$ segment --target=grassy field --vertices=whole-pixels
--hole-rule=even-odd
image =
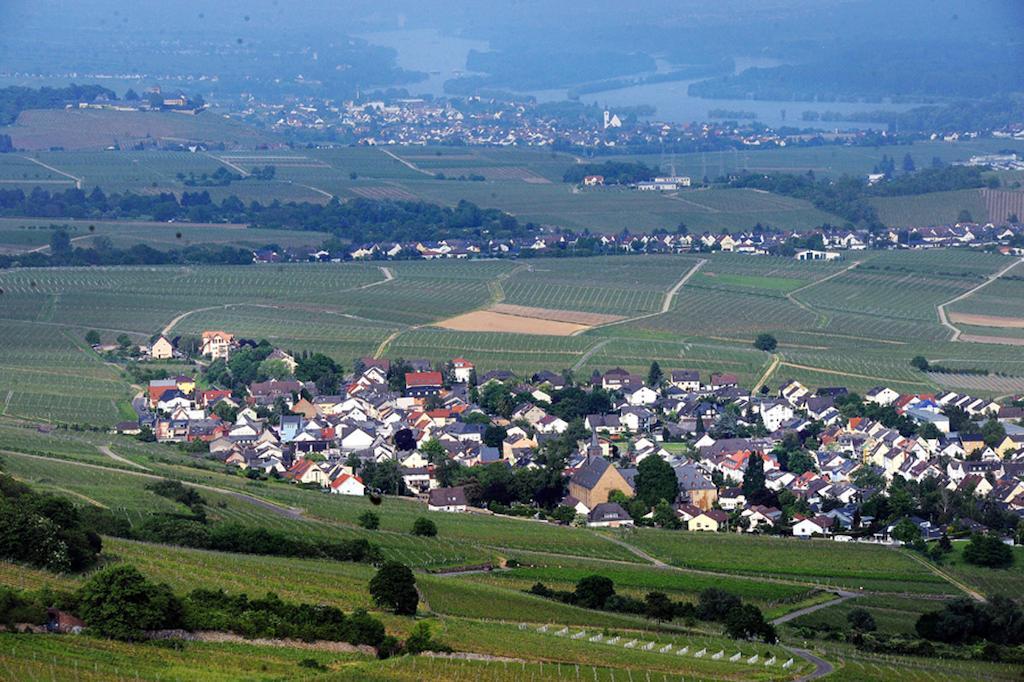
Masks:
[[[775,577],[806,583],[876,591],[945,594],[953,592],[955,588],[920,564],[900,553],[883,547],[822,541],[804,541],[792,538],[748,537],[729,534],[669,533],[639,529],[626,535],[629,542],[672,565],[693,569],[752,576]]]
[[[54,191],[78,185],[87,190],[98,185],[108,192],[191,192],[182,179],[228,167],[233,173],[273,164],[277,172],[273,181],[240,180],[225,187],[205,188],[216,201],[234,194],[244,201],[263,200],[326,202],[332,197],[422,200],[452,205],[463,199],[508,211],[523,220],[594,232],[671,229],[684,222],[692,232],[743,229],[761,223],[784,229],[807,229],[824,223],[841,224],[842,219],[814,208],[809,202],[743,189],[688,190],[668,193],[634,191],[609,187],[580,190],[562,182],[562,174],[581,159],[571,154],[527,149],[403,147],[387,148],[288,149],[274,146],[274,136],[207,114],[194,117],[172,114],[89,111],[36,111],[24,113],[16,124],[0,130],[13,135],[15,146],[35,150],[26,155],[7,154],[0,157],[0,187],[31,189],[37,185]],[[935,157],[947,162],[1022,144],[1012,141],[981,140],[958,143],[923,142],[895,149],[834,146],[684,154],[668,158],[652,155],[614,158],[675,167],[676,172],[698,178],[718,176],[739,171],[867,175],[884,155],[911,152],[921,166]],[[985,220],[990,204],[997,215],[1009,214],[1005,206],[1015,206],[1016,194],[986,198],[976,190],[874,200],[882,218],[897,226],[953,222],[964,208],[977,220]],[[216,152],[103,151],[112,144],[129,145],[147,139],[173,143],[223,139],[229,148]],[[485,177],[482,183],[453,179],[471,174]],[[47,151],[59,145],[64,151]]]

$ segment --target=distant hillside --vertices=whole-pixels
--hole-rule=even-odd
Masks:
[[[13,125],[0,127],[0,134],[10,135],[14,148],[29,150],[46,150],[57,147],[67,150],[94,150],[116,145],[126,149],[142,142],[148,147],[172,144],[203,143],[209,145],[223,145],[229,149],[241,148],[248,149],[275,142],[274,136],[242,124],[230,121],[209,112],[193,115],[165,112],[125,112],[109,110],[30,110],[22,112]]]

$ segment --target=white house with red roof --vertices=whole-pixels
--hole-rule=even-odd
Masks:
[[[361,496],[365,494],[365,485],[360,477],[346,473],[343,473],[330,483],[330,493],[335,494]]]

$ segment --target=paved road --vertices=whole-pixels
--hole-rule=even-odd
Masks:
[[[813,664],[815,667],[814,671],[798,678],[795,682],[807,682],[821,678],[831,674],[834,670],[834,666],[827,661],[806,650],[793,647],[783,646],[783,648],[795,655]]]
[[[118,462],[124,464],[146,471],[151,471],[149,468],[135,462],[117,454],[108,446],[104,445],[105,446],[97,446],[100,451],[105,455]]]
[[[848,600],[860,596],[860,593],[843,591],[838,591],[839,597],[829,601],[803,608],[786,614],[772,621],[772,625],[779,625],[816,611],[838,605]]]

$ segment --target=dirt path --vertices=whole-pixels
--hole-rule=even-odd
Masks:
[[[394,159],[410,169],[419,173],[432,177],[434,177],[434,174],[430,172],[420,168],[411,162],[400,157],[389,150],[382,148],[379,149],[386,155]]]
[[[34,158],[29,156],[22,156],[27,160],[51,171],[71,179],[71,180],[75,181],[76,189],[81,190],[83,179],[79,177],[70,174]]]
[[[680,289],[708,262],[707,259],[700,259],[697,263],[692,266],[675,284],[670,290],[666,293],[659,311],[625,318],[591,327],[590,329],[596,329],[628,323],[661,315],[667,313],[671,308],[674,298]],[[590,330],[583,330],[579,333]]]
[[[819,311],[809,304],[803,302],[796,298],[795,295],[813,287],[847,273],[860,265],[862,261],[854,261],[848,266],[832,274],[804,285],[787,293],[786,299],[798,307],[806,311],[819,316],[822,322],[827,322],[828,318],[826,314]]]
[[[635,555],[641,558],[659,568],[670,569],[675,568],[668,564],[636,547],[620,539],[610,535],[598,534],[601,537],[628,550]]]
[[[782,361],[780,365],[794,368],[846,377],[866,379],[882,383],[913,385],[913,382],[892,380],[891,378],[886,378],[859,374],[830,369],[797,364],[786,361]]]
[[[384,279],[357,287],[358,290],[362,290],[381,285],[394,280],[395,276],[393,272],[389,267],[383,266],[378,266],[384,277]]]
[[[966,594],[974,600],[980,602],[986,602],[985,598],[982,594],[971,588],[951,575],[930,562],[918,556],[912,551],[903,551],[904,554],[927,568],[933,573],[951,584]]]
[[[760,390],[761,386],[765,384],[779,367],[782,361],[782,354],[774,353],[771,362],[764,372],[759,378],[751,390],[752,395]]]
[[[50,248],[49,243],[41,246],[30,249],[25,251],[26,254],[33,253],[41,252]],[[93,234],[87,234],[74,237],[69,240],[71,244],[72,243],[83,240],[91,238],[97,236]]]
[[[97,447],[103,454],[120,463],[124,464],[146,471],[151,471],[151,469],[117,454],[107,445],[97,446]]]
[[[610,342],[613,339],[604,339],[589,348],[571,368],[573,372],[579,371],[590,358],[598,351]]]
[[[248,171],[232,162],[213,154],[207,153],[206,155],[211,158],[228,167],[242,175],[242,177],[247,177],[251,174]]]
[[[791,621],[808,614],[827,608],[838,605],[848,600],[858,597],[862,593],[843,591],[838,591],[839,597],[830,601],[806,607],[786,614],[771,621],[773,625],[779,625]]]
[[[954,342],[960,341],[962,332],[959,328],[955,326],[950,322],[946,311],[946,307],[967,298],[1001,277],[1022,262],[1023,259],[1019,259],[1012,262],[1010,265],[991,275],[982,283],[975,287],[943,303],[937,305],[936,309],[940,323],[952,332],[950,340]]]

